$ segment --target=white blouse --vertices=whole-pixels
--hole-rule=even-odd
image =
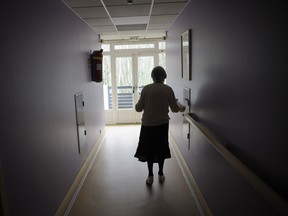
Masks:
[[[150,84],[146,85],[142,90],[140,98],[138,102],[135,106],[135,111],[140,112],[144,110],[142,118],[142,125],[147,126],[154,126],[164,124],[169,122],[169,106],[172,112],[178,112],[179,110],[173,89],[169,86],[165,84],[161,83],[155,83]]]

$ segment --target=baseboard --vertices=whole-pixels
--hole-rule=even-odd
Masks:
[[[169,138],[169,139],[172,149],[175,154],[175,156],[181,170],[190,190],[193,197],[201,215],[204,216],[211,216],[213,215],[205,199],[198,186],[196,181],[193,176],[183,157],[181,152],[172,135],[170,133]]]
[[[104,135],[105,137],[106,128],[104,128],[96,143],[88,156],[86,160],[75,179],[71,187],[70,188],[61,204],[56,213],[55,216],[66,216],[68,215],[70,211],[85,180],[96,157],[103,143]]]

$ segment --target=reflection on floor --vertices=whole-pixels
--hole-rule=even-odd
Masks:
[[[124,126],[108,126],[102,147],[78,195],[70,212],[69,216],[99,216],[160,216],[196,216],[200,215],[192,197],[191,193],[178,165],[171,147],[172,158],[165,161],[164,170],[166,177],[164,184],[160,184],[156,177],[152,186],[146,186],[145,181],[148,173],[146,163],[142,163],[133,157],[136,150],[140,129],[139,125],[126,125]],[[157,177],[158,168],[158,164],[154,164],[154,176]]]

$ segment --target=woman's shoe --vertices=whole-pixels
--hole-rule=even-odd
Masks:
[[[148,176],[146,180],[146,184],[151,185],[152,185],[154,180],[153,176]]]

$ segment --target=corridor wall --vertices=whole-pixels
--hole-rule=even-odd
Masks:
[[[226,148],[230,151],[284,199],[288,200],[288,189],[287,185],[288,177],[285,164],[288,164],[288,150],[286,138],[287,108],[287,59],[287,34],[285,28],[287,18],[281,4],[250,1],[229,1],[225,0],[215,1],[211,0],[205,1],[191,0],[173,25],[168,29],[167,42],[167,83],[172,86],[178,98],[182,99],[183,86],[191,89],[191,111],[200,119],[201,123],[224,143]],[[182,137],[182,116],[178,114],[171,114],[171,132],[179,147],[187,164],[211,210],[214,215],[277,215],[275,209],[269,204],[253,189],[242,178],[197,131],[191,128],[191,145],[189,150]],[[192,80],[188,81],[181,78],[181,41],[180,37],[188,28],[192,29]]]
[[[40,1],[31,0],[27,1],[6,1],[1,4],[0,20],[1,24],[0,75],[1,112],[0,131],[1,135],[0,156],[3,172],[3,177],[5,184],[9,215],[54,215],[64,198],[84,162],[100,135],[100,130],[104,129],[104,118],[102,84],[91,82],[91,76],[88,61],[90,50],[99,49],[98,35],[83,21],[78,17],[62,2],[58,0]],[[78,150],[74,94],[83,92],[85,104],[85,124],[87,132],[86,140],[87,144],[82,153],[78,153]]]

